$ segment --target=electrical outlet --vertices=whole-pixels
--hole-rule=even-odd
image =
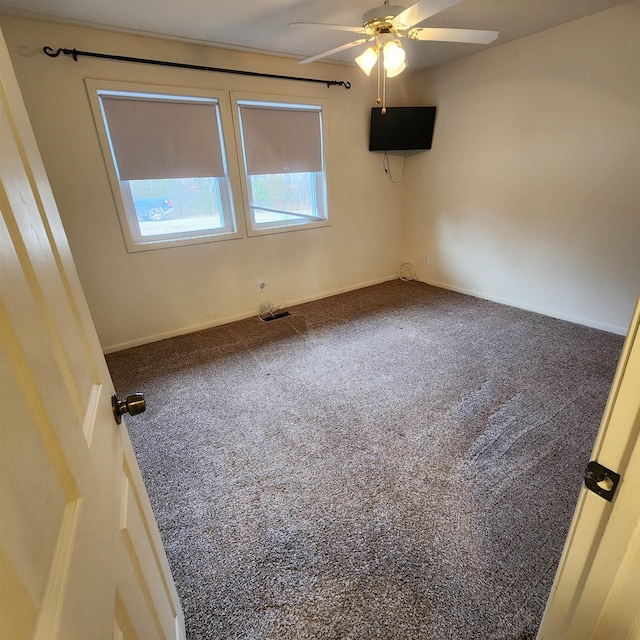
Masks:
[[[258,283],[258,288],[260,292],[264,292],[266,289],[266,283],[263,281],[262,281]]]
[[[430,257],[429,255],[425,255],[424,258],[424,263],[425,265],[429,265],[430,263]]]

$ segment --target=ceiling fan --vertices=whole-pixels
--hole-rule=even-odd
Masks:
[[[388,4],[389,0],[385,0],[384,4],[364,13],[362,26],[354,26],[318,23],[294,22],[290,26],[308,26],[318,28],[345,31],[360,34],[364,36],[348,43],[302,60],[300,64],[310,63],[356,46],[370,42],[374,43],[355,59],[362,70],[369,76],[374,66],[378,65],[378,87],[380,87],[380,75],[382,75],[383,99],[377,98],[377,103],[382,102],[384,111],[385,78],[399,75],[406,67],[406,55],[399,38],[426,41],[442,41],[477,44],[489,44],[499,36],[497,31],[485,30],[416,27],[430,17],[459,2],[461,0],[420,0],[407,8]]]

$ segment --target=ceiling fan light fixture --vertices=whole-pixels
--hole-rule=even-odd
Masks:
[[[404,62],[399,66],[397,67],[393,70],[386,70],[386,74],[387,78],[391,78],[400,75],[406,68],[407,67],[406,62]]]
[[[306,64],[338,53],[347,49],[369,43],[374,43],[354,60],[368,77],[376,67],[377,85],[376,104],[382,104],[382,112],[385,113],[386,87],[386,80],[399,75],[407,68],[406,54],[401,44],[402,37],[415,41],[450,42],[468,44],[489,44],[498,37],[498,31],[460,28],[418,27],[432,16],[456,4],[462,0],[409,0],[413,3],[407,7],[389,4],[395,0],[383,0],[383,4],[364,13],[361,26],[319,23],[291,23],[360,34],[361,38],[300,61],[300,64]]]
[[[361,55],[355,58],[355,61],[365,74],[369,76],[373,68],[376,64],[378,60],[379,50],[377,46],[371,46],[364,51]]]
[[[406,66],[406,55],[404,50],[398,40],[391,40],[385,44],[383,50],[384,66],[388,77],[394,77],[403,71]]]

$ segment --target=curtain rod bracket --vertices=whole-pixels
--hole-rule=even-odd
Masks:
[[[83,56],[103,59],[171,67],[231,74],[306,82],[320,83],[325,84],[328,88],[332,86],[342,86],[346,89],[351,89],[351,83],[347,81],[329,80],[282,75],[248,71],[228,69],[184,63],[134,57],[85,51],[74,49],[59,48],[56,50],[48,46],[44,46],[43,51],[48,57],[57,58],[60,54],[69,55],[77,62],[79,56]]]

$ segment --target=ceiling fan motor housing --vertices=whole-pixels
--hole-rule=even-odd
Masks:
[[[385,5],[369,10],[363,14],[363,26],[375,33],[385,33],[396,27],[392,19],[406,9],[403,6]]]

